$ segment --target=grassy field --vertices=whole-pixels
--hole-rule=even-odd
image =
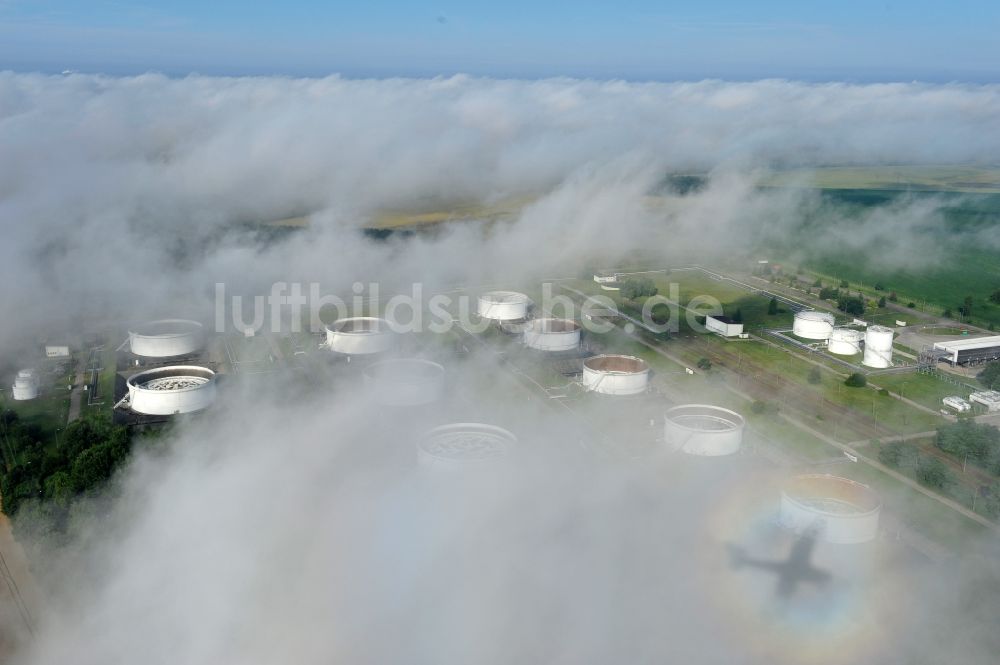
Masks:
[[[840,245],[816,247],[809,239],[816,233],[813,224],[826,224],[826,219],[805,219],[797,231],[779,242],[788,256],[796,256],[806,269],[835,283],[846,278],[853,291],[863,285],[871,296],[877,293],[871,288],[878,282],[885,287],[883,294],[896,290],[901,305],[912,301],[921,309],[937,315],[950,308],[957,317],[957,309],[967,295],[973,298],[972,324],[1000,326],[1000,305],[990,302],[988,297],[1000,287],[1000,243],[990,243],[989,238],[1000,238],[1000,195],[958,195],[907,193],[907,198],[918,200],[932,196],[940,211],[942,222],[939,227],[914,229],[908,232],[923,234],[921,240],[930,242],[940,248],[940,258],[923,263],[915,256],[912,268],[886,267],[879,257],[880,249],[875,245],[870,250],[840,249]],[[844,189],[824,191],[822,210],[836,212],[844,233],[850,233],[852,224],[859,223],[864,214],[877,206],[888,206],[898,202],[903,195],[898,192]]]
[[[764,181],[764,185],[779,187],[793,186],[826,189],[868,189],[912,191],[917,190],[949,192],[990,193],[1000,193],[1000,168],[938,165],[934,166],[898,166],[847,167],[825,167],[779,171],[770,174]]]
[[[65,426],[70,402],[70,394],[67,387],[73,380],[73,373],[75,366],[75,357],[72,362],[65,363],[65,371],[56,377],[50,377],[51,381],[43,387],[40,397],[32,400],[18,401],[11,399],[9,390],[0,392],[0,410],[9,409],[15,411],[23,422],[39,427],[46,438],[53,437],[56,430]]]

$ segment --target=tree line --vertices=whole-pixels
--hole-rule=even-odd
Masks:
[[[32,499],[44,499],[58,506],[67,506],[73,498],[101,486],[127,457],[133,444],[127,427],[112,424],[107,417],[88,417],[70,423],[61,433],[48,437],[36,426],[22,421],[16,412],[6,409],[0,415],[0,442],[3,446],[4,465],[0,471],[0,488],[5,513],[14,517],[23,503]]]

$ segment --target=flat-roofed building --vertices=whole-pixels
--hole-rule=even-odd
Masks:
[[[719,315],[717,316],[706,316],[706,329],[711,332],[727,337],[735,337],[743,334],[743,323],[726,316]]]
[[[980,337],[938,342],[934,343],[933,348],[947,353],[940,359],[953,365],[960,365],[977,364],[1000,359],[1000,336],[986,336]]]
[[[991,390],[989,391],[973,392],[970,396],[969,401],[986,407],[988,411],[993,412],[1000,411],[1000,391]]]
[[[968,401],[958,396],[948,396],[942,399],[942,403],[946,406],[960,413],[970,411],[972,407]]]

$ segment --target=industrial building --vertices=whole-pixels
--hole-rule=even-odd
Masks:
[[[621,273],[609,270],[603,270],[595,273],[593,277],[594,281],[600,284],[620,281]]]
[[[807,474],[794,477],[785,483],[781,495],[779,522],[787,528],[800,533],[817,528],[820,539],[830,543],[843,544],[855,544],[869,542],[877,536],[882,502],[877,493],[867,486],[849,479],[823,474]]]
[[[958,396],[948,396],[942,399],[944,406],[948,407],[958,412],[962,413],[970,411],[973,408],[970,402]]]
[[[934,342],[933,349],[944,352],[940,359],[953,365],[962,365],[979,364],[996,360],[1000,360],[1000,336],[988,336],[986,337],[970,338],[938,342]]]
[[[717,316],[706,316],[706,329],[711,332],[718,334],[724,337],[737,337],[743,334],[743,323],[726,316],[719,315]]]
[[[665,415],[665,442],[674,449],[693,455],[704,456],[725,456],[738,452],[741,446],[745,424],[745,419],[738,413],[718,406],[699,404],[688,404],[674,407],[668,410]]]
[[[985,407],[988,411],[993,412],[1000,411],[1000,391],[993,390],[974,392],[968,397],[970,402],[979,404]]]
[[[586,359],[583,364],[582,383],[587,390],[608,395],[633,395],[643,393],[647,390],[650,370],[647,362],[634,356],[602,354]]]

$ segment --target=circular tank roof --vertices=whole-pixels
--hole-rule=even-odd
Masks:
[[[576,332],[580,330],[580,325],[574,321],[568,319],[548,318],[533,319],[528,327],[534,332],[547,334],[570,333]]]
[[[789,499],[817,514],[832,517],[865,515],[879,511],[881,507],[881,500],[877,493],[867,486],[852,480],[840,477],[822,474],[808,474],[794,477],[785,484],[783,492]]]
[[[388,322],[383,319],[375,317],[353,317],[337,320],[326,329],[339,334],[352,334],[361,335],[380,334],[390,331]]]
[[[628,374],[637,374],[647,372],[649,368],[648,364],[642,359],[633,356],[623,355],[603,354],[589,358],[584,361],[584,366],[589,369],[596,372]]]
[[[849,341],[856,342],[862,340],[864,336],[864,332],[853,328],[834,328],[831,334],[831,341]]]
[[[512,433],[502,428],[490,425],[477,423],[455,423],[434,428],[425,434],[417,444],[421,454],[436,460],[451,462],[480,462],[505,457],[518,440]]]
[[[679,427],[694,432],[722,432],[738,430],[743,428],[745,424],[745,418],[734,411],[713,405],[694,404],[676,406],[666,411],[665,417]]]
[[[164,338],[189,335],[200,332],[203,328],[202,324],[196,321],[183,319],[164,319],[147,322],[130,331],[135,335],[146,337]]]
[[[805,310],[795,314],[794,318],[801,320],[832,323],[836,320],[833,315],[829,313],[812,310]]]
[[[518,292],[510,291],[493,291],[481,294],[480,299],[485,301],[498,304],[517,304],[526,303],[530,300],[527,295]]]
[[[177,392],[196,389],[214,380],[215,372],[207,368],[195,366],[171,366],[152,369],[137,373],[128,378],[127,385],[140,390]]]

